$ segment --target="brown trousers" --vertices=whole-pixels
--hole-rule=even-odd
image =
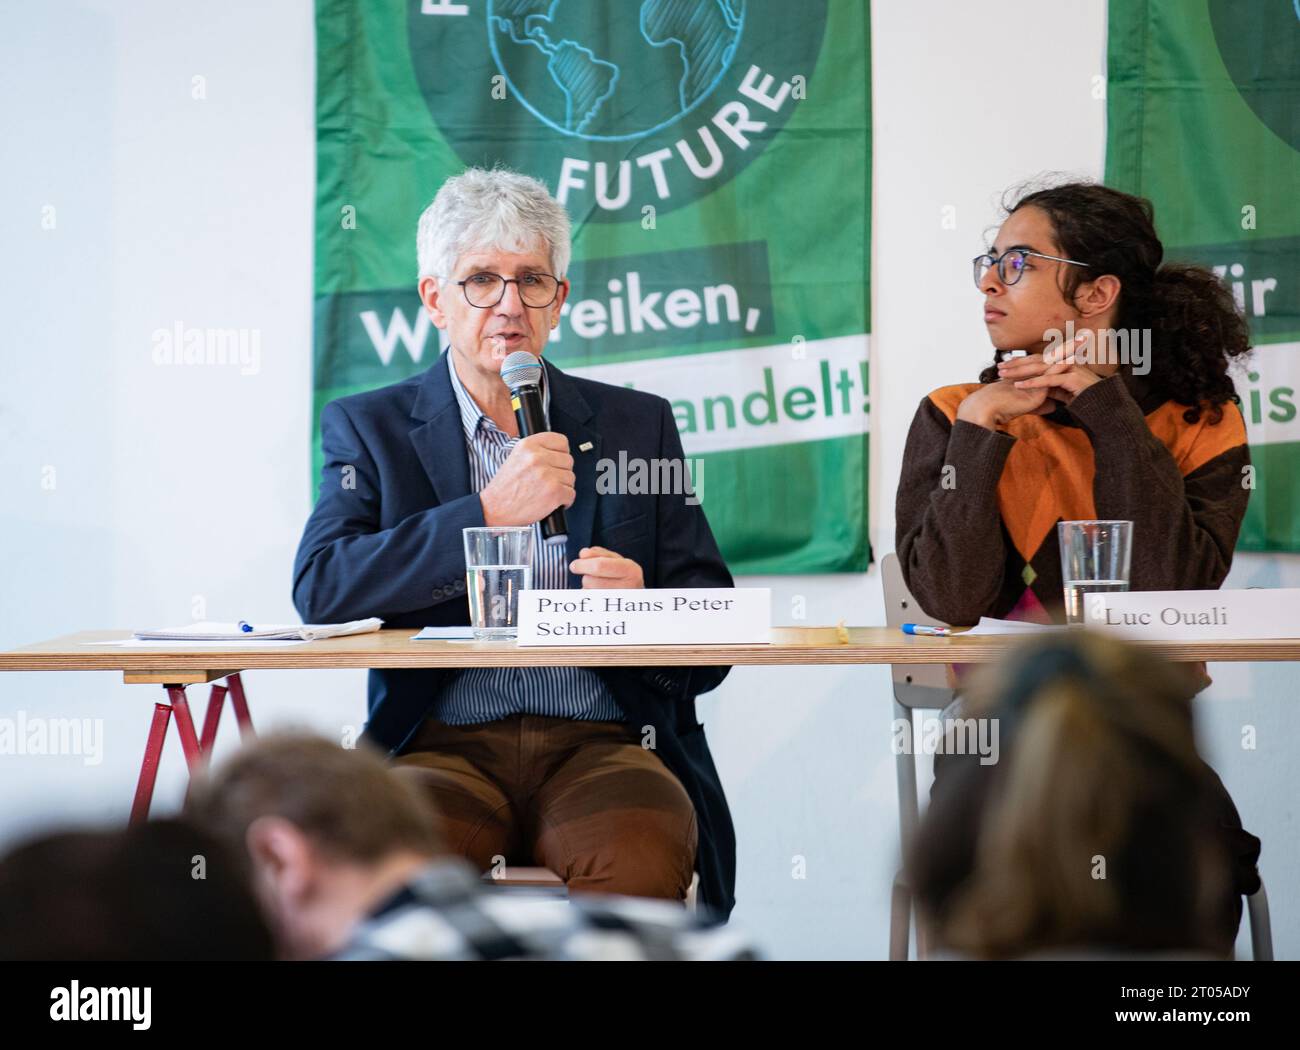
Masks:
[[[684,900],[693,876],[698,833],[694,807],[679,780],[652,751],[642,747],[639,735],[631,725],[515,714],[494,722],[457,726],[426,719],[406,751],[394,760],[400,773],[414,778],[428,791],[441,815],[444,838],[451,852],[464,856],[485,871],[500,863],[547,866],[565,880],[571,893],[592,892]]]

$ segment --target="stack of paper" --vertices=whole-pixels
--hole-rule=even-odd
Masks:
[[[309,641],[340,636],[372,632],[380,629],[383,622],[381,618],[369,618],[340,624],[285,625],[252,625],[252,630],[245,630],[239,623],[199,622],[186,626],[134,631],[134,638],[139,640],[218,641],[295,640]]]

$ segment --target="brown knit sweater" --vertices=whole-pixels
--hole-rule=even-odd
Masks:
[[[908,434],[896,504],[896,549],[906,584],[927,614],[954,625],[973,624],[982,616],[1063,623],[1064,605],[1056,523],[1061,520],[1122,519],[1134,521],[1131,581],[1133,590],[1216,589],[1227,575],[1249,495],[1243,468],[1250,462],[1244,420],[1235,403],[1224,403],[1222,421],[1211,427],[1206,411],[1195,425],[1182,419],[1186,407],[1151,393],[1145,379],[1122,371],[1091,386],[1049,416],[1020,416],[996,432],[956,418],[958,406],[979,384],[954,385],[934,390],[920,405]]]

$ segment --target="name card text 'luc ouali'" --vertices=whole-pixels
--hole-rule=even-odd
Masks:
[[[1083,602],[1086,626],[1131,637],[1181,641],[1211,639],[1228,640],[1300,638],[1300,589],[1265,589],[1109,592],[1088,594]]]

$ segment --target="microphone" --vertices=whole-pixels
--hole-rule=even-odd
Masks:
[[[501,364],[501,378],[510,391],[521,438],[551,429],[547,420],[540,385],[543,367],[539,357],[523,350],[510,353]],[[543,541],[548,544],[559,544],[567,542],[567,528],[563,506],[554,510],[541,521]]]

